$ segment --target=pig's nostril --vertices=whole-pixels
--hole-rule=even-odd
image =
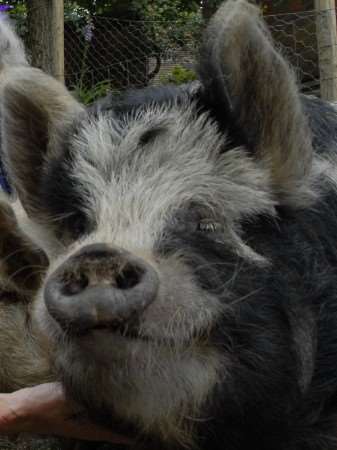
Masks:
[[[140,283],[144,273],[144,270],[137,266],[134,266],[130,264],[126,264],[120,272],[116,277],[116,287],[120,290],[133,288],[135,286]]]
[[[62,288],[62,294],[65,296],[73,296],[78,294],[85,290],[88,286],[89,284],[89,280],[85,275],[81,275],[80,278],[65,280],[64,280]]]
[[[47,280],[44,291],[45,304],[51,317],[69,334],[82,334],[90,330],[105,328],[111,329],[113,333],[115,325],[124,333],[125,325],[132,323],[157,296],[159,285],[159,278],[156,270],[145,261],[121,249],[95,245],[93,244],[70,258],[57,269]],[[98,259],[97,255],[98,249],[101,253]],[[101,254],[105,250],[105,254]]]

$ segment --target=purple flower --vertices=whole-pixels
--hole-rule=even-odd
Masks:
[[[83,29],[84,38],[87,42],[91,42],[91,41],[93,37],[93,31],[95,27],[94,26],[92,21],[89,21],[85,26]]]
[[[13,6],[11,5],[0,5],[0,13],[5,12],[13,8]]]
[[[91,42],[94,34],[94,29],[95,29],[94,25],[90,20],[83,29],[84,38],[87,42]]]

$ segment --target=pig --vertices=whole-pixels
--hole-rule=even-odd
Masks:
[[[337,113],[334,106],[315,98],[302,96],[293,71],[273,42],[257,7],[244,0],[226,0],[211,20],[204,34],[198,62],[198,82],[182,86],[150,87],[109,96],[88,108],[80,104],[61,83],[27,63],[21,43],[3,23],[0,35],[1,151],[13,193],[6,205],[14,211],[18,228],[49,261],[29,302],[30,329],[37,334],[36,345],[46,347],[50,377],[62,382],[67,395],[95,422],[135,437],[135,448],[153,449],[250,450],[337,450],[337,196],[336,187]],[[35,383],[44,381],[44,371],[31,366]],[[20,350],[34,361],[37,355],[24,346]]]

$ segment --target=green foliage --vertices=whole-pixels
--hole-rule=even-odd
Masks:
[[[198,43],[203,22],[199,1],[189,0],[172,0],[168,1],[164,0],[137,0],[133,2],[133,7],[136,11],[136,14],[144,21],[148,36],[153,36],[152,39],[155,43],[159,54],[168,53],[171,49],[175,50],[179,47],[184,47],[188,43]]]
[[[116,0],[77,0],[76,3],[80,6],[90,11],[91,14],[104,15],[109,15],[113,14],[115,18],[128,14],[129,18],[135,13],[140,19],[161,20],[175,20],[180,12],[196,12],[200,6],[200,0]]]
[[[161,83],[166,84],[173,84],[178,85],[186,83],[193,81],[197,79],[195,72],[189,69],[187,69],[180,65],[176,65],[170,72],[163,75],[160,78]]]
[[[146,23],[147,31],[153,35],[159,48],[167,50],[173,43],[181,45],[185,42],[193,40],[199,34],[202,23],[202,18],[200,6],[200,0],[94,0],[65,0],[65,19],[74,23],[79,29],[85,25],[94,15],[108,15],[116,18],[144,20]],[[12,5],[10,13],[15,19],[21,35],[26,32],[26,21],[27,9],[25,0],[0,0],[0,5]]]
[[[82,22],[83,20],[88,21],[90,18],[90,13],[89,9],[81,6],[75,1],[68,1],[70,0],[66,1],[64,6],[65,14],[65,21],[70,21],[74,23]]]
[[[184,42],[189,42],[194,39],[199,35],[202,22],[202,16],[200,6],[200,0],[96,0],[95,2],[91,0],[80,0],[72,1],[68,0],[66,4],[76,4],[90,12],[91,16],[98,15],[110,16],[115,18],[133,20],[144,20],[147,34],[152,36],[157,48],[162,52],[169,50],[171,46],[177,47],[177,45],[182,46]]]
[[[143,15],[144,19],[158,20],[161,21],[172,21],[184,19],[192,13],[198,13],[199,9],[199,2],[192,0],[188,2],[183,0],[169,0],[171,1],[163,0],[134,0],[132,7],[138,9],[141,15]]]
[[[83,104],[88,105],[92,103],[96,100],[103,97],[113,90],[111,84],[110,80],[105,80],[98,83],[94,86],[90,88],[84,86],[82,82],[80,82],[71,89],[72,94]]]

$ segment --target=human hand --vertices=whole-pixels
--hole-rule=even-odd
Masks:
[[[66,437],[75,439],[93,441],[105,441],[117,444],[131,444],[132,440],[84,420],[80,422],[73,419],[74,413],[74,408],[66,399],[61,384],[57,383],[48,383],[29,388],[25,388],[9,394],[0,394],[0,434],[4,434],[8,435],[26,432],[36,434],[53,435]]]

